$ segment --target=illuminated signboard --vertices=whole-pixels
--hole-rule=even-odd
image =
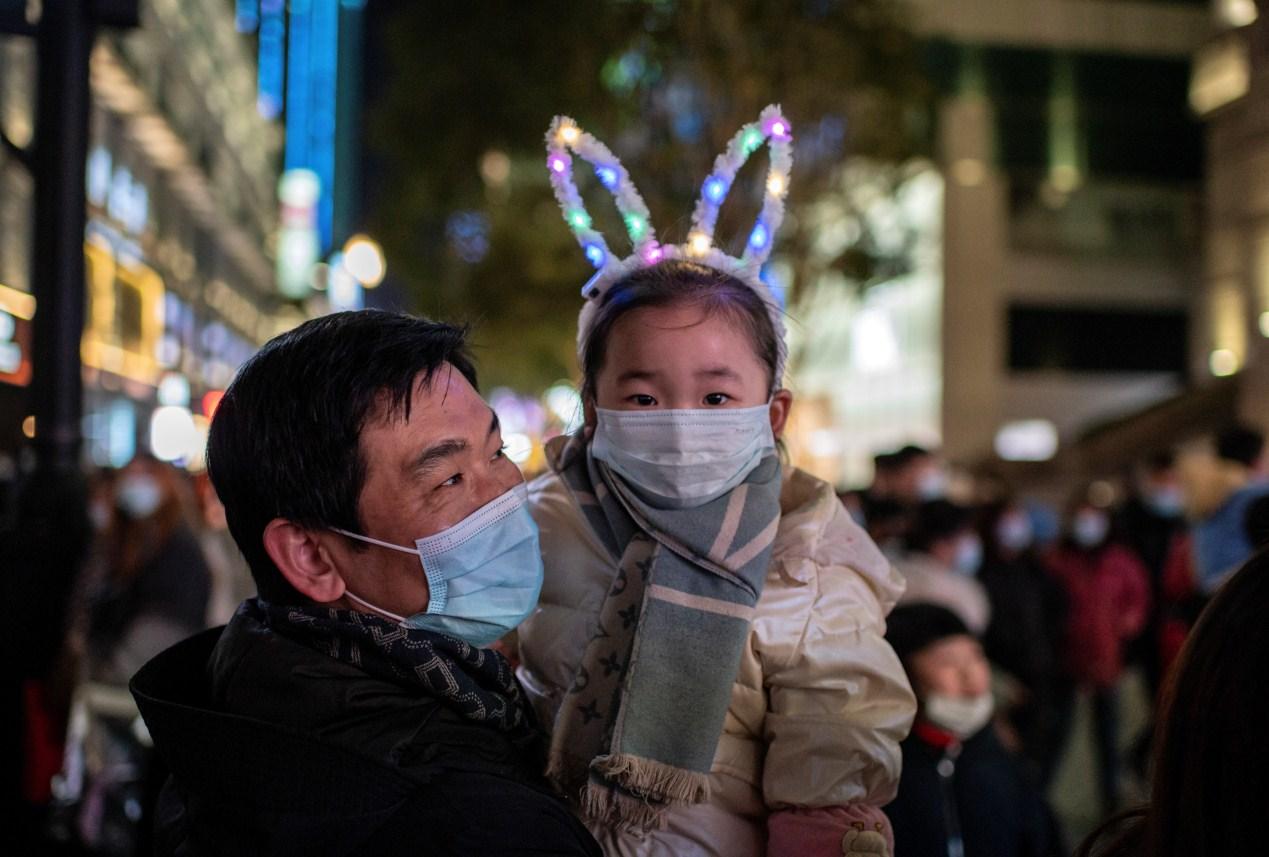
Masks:
[[[331,243],[335,162],[335,115],[338,54],[338,26],[339,0],[293,0],[291,7],[289,41],[287,53],[286,150],[285,169],[311,169],[320,181],[321,194],[317,206],[317,225],[322,251],[329,250]]]
[[[87,322],[80,353],[85,365],[151,385],[157,384],[160,373],[157,353],[164,329],[164,285],[160,276],[152,269],[139,261],[117,257],[112,247],[95,235],[85,245],[88,287],[88,305]]]
[[[285,56],[286,21],[285,16],[285,0],[260,0],[258,20],[259,34],[257,109],[260,115],[267,120],[275,119],[282,114],[284,99]]]
[[[21,386],[27,385],[31,378],[32,366],[30,358],[31,340],[31,320],[34,314],[36,302],[31,295],[13,288],[0,284],[0,382]]]

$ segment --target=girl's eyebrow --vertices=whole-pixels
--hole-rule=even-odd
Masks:
[[[658,376],[659,372],[655,370],[641,369],[632,369],[621,373],[617,378],[618,383],[637,380],[652,380]]]
[[[695,376],[699,378],[707,378],[711,379],[718,378],[723,378],[735,380],[740,380],[740,376],[734,370],[729,367],[723,366],[705,368],[695,372]]]

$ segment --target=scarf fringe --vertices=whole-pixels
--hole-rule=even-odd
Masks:
[[[666,823],[665,813],[669,806],[662,804],[655,804],[635,796],[619,792],[613,786],[591,781],[582,789],[580,811],[584,818],[602,827],[620,830],[643,831],[664,827]]]
[[[595,759],[591,770],[602,780],[591,779],[581,791],[581,815],[605,827],[641,831],[665,827],[667,810],[674,806],[696,804],[708,801],[710,794],[708,775],[627,754],[616,754]]]

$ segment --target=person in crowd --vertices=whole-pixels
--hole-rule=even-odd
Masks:
[[[1226,577],[1248,559],[1252,551],[1244,526],[1247,507],[1255,500],[1269,493],[1269,482],[1260,477],[1259,468],[1264,444],[1261,432],[1247,426],[1235,425],[1220,432],[1215,439],[1215,460],[1194,459],[1207,462],[1206,466],[1193,465],[1181,474],[1187,479],[1185,491],[1190,506],[1193,574],[1200,596],[1209,599]]]
[[[983,558],[983,542],[976,531],[973,510],[944,500],[936,500],[922,504],[917,510],[913,525],[906,541],[906,552],[895,562],[907,583],[902,599],[904,603],[929,602],[941,604],[954,611],[977,636],[986,632],[991,614],[987,592],[977,577]]]
[[[901,466],[898,454],[894,452],[883,452],[875,455],[873,459],[873,480],[866,493],[866,497],[869,501],[894,499],[896,494],[896,479]]]
[[[214,416],[209,435],[208,468],[234,538],[248,561],[260,595],[243,603],[226,628],[207,631],[162,653],[139,672],[131,686],[151,735],[173,774],[159,801],[159,854],[367,854],[383,848],[439,855],[597,855],[595,842],[541,778],[542,734],[506,660],[487,646],[518,623],[535,605],[542,576],[536,526],[526,512],[523,478],[503,450],[498,418],[480,397],[461,328],[401,315],[365,310],[327,315],[273,339],[240,369]]]
[[[199,544],[187,483],[176,468],[145,454],[137,456],[121,470],[115,487],[113,520],[104,532],[104,574],[88,592],[87,676],[94,680],[123,685],[148,660],[172,644],[206,627],[206,618],[211,576]]]
[[[1131,493],[1117,513],[1117,521],[1112,526],[1141,560],[1147,574],[1152,604],[1141,633],[1130,643],[1126,656],[1128,662],[1141,664],[1152,706],[1159,695],[1163,678],[1163,663],[1160,643],[1165,613],[1164,575],[1170,554],[1177,549],[1187,529],[1184,517],[1184,496],[1174,454],[1163,451],[1151,456],[1136,475]],[[1132,760],[1135,771],[1144,776],[1153,729],[1149,720],[1133,745]]]
[[[896,853],[904,857],[1045,857],[1063,854],[1050,811],[1020,763],[1001,743],[994,728],[990,665],[977,639],[954,612],[932,603],[903,604],[890,615],[886,636],[903,662],[918,698],[919,711],[911,733],[903,743],[903,767],[897,798],[885,808],[895,831]]]
[[[912,510],[894,499],[874,500],[868,505],[866,515],[866,528],[870,537],[888,558],[895,562],[903,555],[904,543],[914,515]]]
[[[1199,619],[1166,686],[1158,722],[1149,805],[1124,812],[1090,836],[1077,851],[1077,857],[1221,857],[1225,855],[1261,853],[1266,797],[1269,793],[1269,733],[1262,727],[1269,715],[1269,622],[1265,621],[1265,605],[1269,603],[1269,555],[1261,551],[1225,583]]]
[[[1110,538],[1110,518],[1106,510],[1088,501],[1086,492],[1080,491],[1068,508],[1065,538],[1045,557],[1047,566],[1066,593],[1068,610],[1062,655],[1066,684],[1060,700],[1061,734],[1069,735],[1077,691],[1087,691],[1092,701],[1094,734],[1098,758],[1100,799],[1106,815],[1118,807],[1120,762],[1117,744],[1119,687],[1126,644],[1140,633],[1146,619],[1150,597],[1146,573],[1139,559],[1128,549]],[[1056,757],[1044,769],[1046,783],[1056,766]]]
[[[1051,758],[1058,738],[1055,734],[1059,661],[1066,611],[1065,597],[1061,587],[1048,573],[1036,552],[1033,525],[1025,507],[1015,500],[1005,500],[987,508],[981,518],[980,532],[985,548],[984,564],[977,578],[987,591],[992,617],[982,641],[989,661],[1017,682],[1021,695],[1005,714],[1018,739],[1021,753],[1039,774],[1045,760]]]
[[[948,493],[948,476],[945,464],[938,453],[916,445],[906,445],[894,453],[896,471],[893,477],[892,495],[902,503],[912,508],[926,502],[945,499]]]

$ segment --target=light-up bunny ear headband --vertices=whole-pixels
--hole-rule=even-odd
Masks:
[[[778,105],[770,105],[763,110],[757,122],[743,126],[716,159],[712,173],[705,180],[693,214],[691,230],[684,245],[661,245],[657,240],[646,204],[619,159],[602,143],[567,117],[556,116],[546,135],[548,174],[565,219],[592,265],[598,270],[581,290],[586,300],[579,317],[578,341],[580,354],[605,291],[628,274],[666,259],[686,259],[720,270],[745,283],[762,298],[772,321],[778,344],[777,387],[782,379],[787,352],[781,308],[769,287],[759,277],[760,269],[771,253],[774,237],[782,221],[792,159],[792,129]],[[714,233],[719,211],[741,167],[766,141],[770,145],[770,164],[763,204],[740,259],[727,254],[714,245]],[[592,224],[573,177],[574,155],[591,165],[600,183],[612,193],[634,250],[627,258],[618,258]]]

